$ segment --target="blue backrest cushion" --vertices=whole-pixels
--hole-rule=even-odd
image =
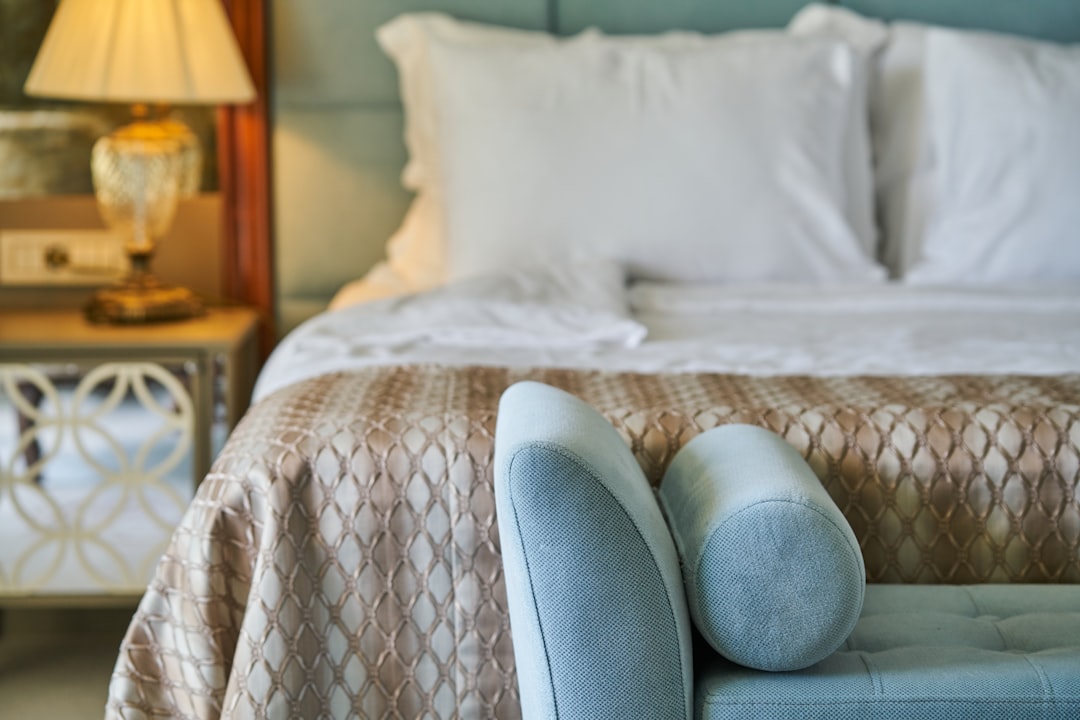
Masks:
[[[706,641],[723,656],[736,663],[759,670],[782,671],[805,668],[834,652],[850,634],[860,616],[865,590],[865,565],[856,539],[848,523],[803,458],[782,438],[764,429],[747,425],[726,425],[708,431],[690,441],[676,454],[661,483],[660,497],[680,554],[691,617]]]
[[[512,385],[501,398],[495,436],[495,490],[498,524],[523,718],[603,718],[690,718],[692,711],[692,634],[675,548],[652,489],[626,443],[598,411],[566,392],[533,381]]]

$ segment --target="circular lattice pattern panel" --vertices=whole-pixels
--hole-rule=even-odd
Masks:
[[[192,455],[195,415],[191,394],[184,381],[185,374],[154,363],[103,363],[82,374],[67,366],[41,369],[21,364],[0,365],[0,595],[140,592],[193,493]]]

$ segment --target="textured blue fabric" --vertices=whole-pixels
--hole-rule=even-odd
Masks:
[[[899,585],[869,585],[861,619],[841,650],[805,670],[778,674],[757,672],[717,659],[698,665],[695,714],[702,720],[732,720],[745,718],[854,720],[955,719],[985,720],[1080,719],[1080,585],[909,586]]]
[[[623,439],[599,413],[573,396],[549,386],[529,382],[511,386],[501,399],[495,437],[495,488],[497,516],[523,716],[527,719],[689,718],[692,710],[692,636],[675,548],[650,485]]]
[[[693,439],[677,453],[663,479],[659,493],[680,554],[691,617],[708,643],[728,660],[759,670],[779,671],[805,668],[831,654],[853,630],[862,606],[866,574],[859,546],[850,526],[802,457],[778,435],[751,425],[729,425],[712,429]]]

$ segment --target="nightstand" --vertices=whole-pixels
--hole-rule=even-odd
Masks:
[[[189,321],[141,325],[94,325],[76,311],[0,312],[0,605],[35,603],[68,604],[105,604],[141,595],[157,561],[221,443],[247,407],[257,367],[256,314],[247,308],[223,308]]]

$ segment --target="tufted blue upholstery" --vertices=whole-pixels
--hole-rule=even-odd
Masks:
[[[812,667],[796,672],[775,674],[750,671],[717,658],[697,669],[696,714],[702,720],[731,720],[742,718],[857,720],[893,720],[935,718],[982,720],[1080,719],[1080,585],[913,586],[909,585],[869,585],[862,614],[853,634],[839,651]]]
[[[689,718],[692,700],[691,631],[674,546],[648,482],[623,439],[599,413],[568,393],[539,383],[520,383],[507,390],[501,399],[495,438],[495,490],[501,546],[523,717],[593,720],[641,717],[653,720]]]

